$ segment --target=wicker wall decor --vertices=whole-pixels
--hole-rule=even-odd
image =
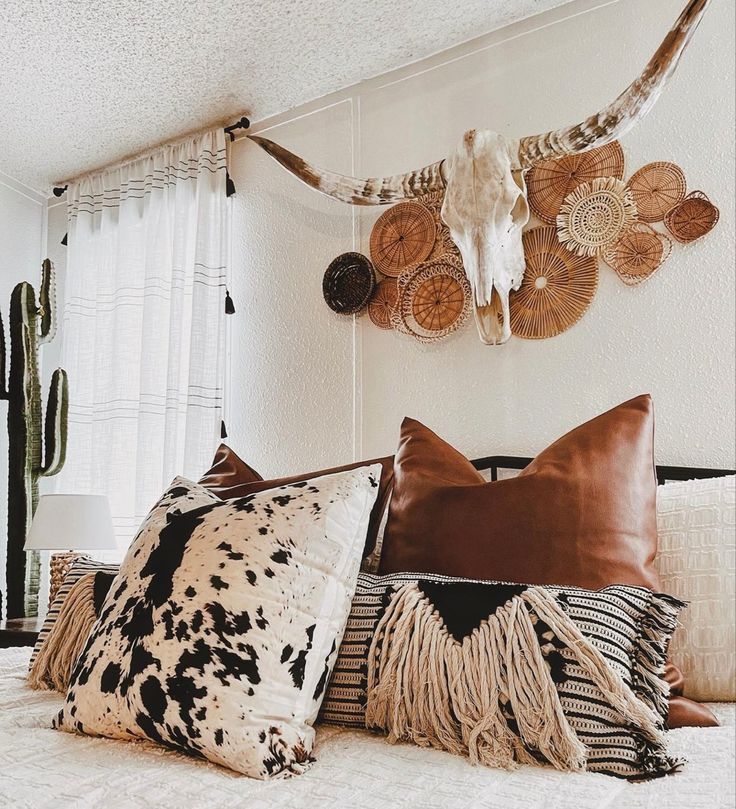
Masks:
[[[359,253],[347,252],[334,259],[327,268],[323,278],[323,295],[328,306],[338,314],[354,314],[362,310],[368,303],[373,293],[375,286],[375,276],[373,266],[367,257]]]
[[[541,339],[555,336],[567,330],[581,318],[588,308],[596,292],[598,281],[598,271],[596,257],[576,255],[559,243],[555,227],[543,226],[530,229],[523,234],[523,242],[526,261],[526,269],[521,287],[510,298],[511,326],[513,334],[526,339]]]
[[[570,155],[558,160],[550,160],[533,167],[528,173],[526,178],[529,204],[536,216],[547,224],[554,224],[564,199],[581,183],[590,182],[597,178],[608,177],[624,179],[625,160],[622,148],[617,140],[603,147],[578,154]]]
[[[368,313],[370,318],[374,325],[381,329],[388,330],[393,329],[392,320],[392,315],[396,308],[398,297],[397,281],[393,278],[386,278],[377,284],[375,291],[371,300],[368,305]]]
[[[681,168],[672,162],[664,161],[658,161],[647,164],[635,172],[629,180],[627,184],[637,208],[638,217],[640,221],[648,223],[661,222],[669,210],[684,199],[687,187],[685,177]]]
[[[432,214],[436,224],[437,234],[433,248],[427,260],[432,261],[445,256],[455,263],[462,265],[462,258],[447,226],[441,219],[441,210],[445,195],[444,191],[436,191],[420,197],[419,200]]]
[[[644,281],[660,268],[670,255],[672,243],[665,235],[660,233],[646,223],[637,223],[625,232],[619,240],[604,251],[603,258],[608,265],[615,270],[622,281],[628,285],[634,286]]]
[[[719,211],[702,191],[693,191],[678,204],[668,211],[664,219],[665,225],[672,235],[681,243],[687,243],[702,237],[715,227],[719,218]]]
[[[598,178],[589,183],[583,183],[578,186],[565,198],[557,218],[557,230],[559,241],[580,256],[597,256],[608,246],[616,241],[636,220],[636,208],[630,192],[621,180],[614,178]]]
[[[441,259],[425,263],[415,271],[402,274],[398,280],[398,302],[392,318],[394,328],[422,342],[432,342],[443,338],[458,330],[468,319],[472,306],[472,291],[463,269],[452,262]]]
[[[404,270],[425,261],[429,256],[434,246],[437,234],[437,227],[432,213],[421,203],[414,201],[397,203],[383,213],[374,224],[370,239],[370,251],[373,262],[383,275],[396,278]]]
[[[437,229],[437,234],[432,251],[427,257],[427,261],[435,261],[439,258],[445,258],[462,267],[463,260],[448,227],[442,220],[442,204],[445,200],[445,191],[434,191],[419,198],[419,202],[432,213]]]
[[[539,164],[527,173],[528,198],[532,211],[547,225],[532,227],[522,233],[526,270],[520,289],[509,296],[511,334],[528,340],[553,337],[572,327],[587,311],[598,287],[598,260],[605,261],[627,286],[637,286],[659,270],[671,254],[673,242],[664,232],[665,226],[680,243],[696,240],[707,233],[718,223],[719,211],[702,191],[688,193],[683,169],[668,160],[647,163],[624,182],[625,159],[621,146],[616,140],[605,147]],[[397,331],[422,343],[435,342],[455,332],[467,322],[474,307],[472,290],[464,269],[461,254],[441,216],[445,193],[442,189],[412,200],[392,205],[375,223],[370,234],[370,252],[381,279],[376,283],[373,266],[365,256],[348,252],[330,264],[323,283],[325,298],[333,310],[353,314],[367,306],[370,321],[380,329]],[[502,323],[500,298],[495,291],[485,312],[495,313]]]

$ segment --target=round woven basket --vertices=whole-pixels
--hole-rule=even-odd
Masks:
[[[613,243],[636,221],[636,208],[630,192],[622,181],[614,178],[598,178],[589,183],[580,184],[565,198],[557,218],[557,232],[559,241],[570,250],[581,256],[596,256]]]
[[[624,283],[631,286],[636,285],[647,279],[658,270],[671,254],[672,242],[665,235],[658,232],[646,223],[637,223],[625,232],[618,241],[604,251],[603,256],[606,263],[613,268]]]
[[[354,314],[360,311],[368,304],[375,287],[375,276],[373,266],[368,258],[360,253],[350,252],[340,255],[331,262],[326,271],[323,278],[323,295],[328,306],[338,314]]]
[[[431,252],[426,260],[433,261],[443,257],[451,259],[454,263],[458,262],[462,263],[460,253],[452,237],[449,229],[441,217],[441,209],[444,201],[445,191],[435,191],[420,197],[418,201],[426,207],[432,214],[435,221],[437,235]]]
[[[648,223],[661,222],[668,211],[684,199],[686,192],[686,180],[682,169],[674,163],[665,161],[660,161],[647,164],[634,173],[627,184],[636,205],[639,220]]]
[[[511,293],[510,302],[511,331],[514,335],[528,339],[541,339],[555,336],[567,330],[579,320],[587,310],[596,292],[598,281],[597,260],[593,257],[579,256],[571,252],[559,243],[555,227],[544,227],[531,228],[522,235],[527,268],[520,289]]]
[[[534,166],[528,173],[526,178],[529,204],[535,215],[547,224],[555,224],[557,216],[564,200],[578,185],[602,177],[624,178],[625,158],[619,141],[615,141],[600,148],[577,154],[571,154],[560,159],[547,161]]]
[[[437,228],[433,215],[424,205],[415,201],[397,203],[381,215],[373,226],[370,238],[370,251],[372,260],[381,273],[390,277],[397,277],[403,270],[416,265],[427,259],[431,252],[435,243]]]
[[[702,237],[715,227],[719,219],[719,211],[702,191],[693,191],[677,205],[667,212],[664,222],[671,234],[681,243],[687,243]]]
[[[398,280],[398,302],[392,318],[394,328],[422,342],[432,342],[443,338],[458,330],[467,320],[471,311],[472,293],[465,272],[453,262],[441,259],[433,262],[427,262],[415,271],[402,274]]]
[[[396,308],[398,297],[397,281],[393,278],[386,278],[377,284],[375,291],[371,300],[368,305],[368,313],[371,320],[379,329],[390,330],[393,328],[391,317]]]

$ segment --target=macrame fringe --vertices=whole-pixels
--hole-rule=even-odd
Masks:
[[[665,594],[652,594],[647,613],[641,621],[641,633],[637,640],[633,662],[634,692],[660,716],[667,717],[668,711],[669,685],[663,677],[666,663],[667,645],[663,645],[661,641],[662,637],[670,638],[677,626],[680,611],[687,606],[685,602]]]
[[[586,767],[587,750],[565,718],[557,689],[534,626],[536,617],[545,623],[630,726],[640,731],[643,737],[659,744],[664,742],[660,718],[650,707],[641,702],[595,647],[586,639],[547,589],[531,587],[509,600],[460,642],[449,634],[440,616],[415,582],[398,589],[379,621],[369,652],[366,717],[366,726],[387,731],[389,741],[407,740],[468,756],[472,762],[507,769],[542,758],[558,769],[580,771]]]
[[[615,709],[631,728],[639,731],[650,741],[660,744],[665,744],[661,718],[652,709],[639,699],[618,673],[607,664],[602,654],[582,633],[577,626],[561,609],[552,595],[542,588],[529,588],[522,595],[542,620],[550,624],[559,639],[574,655],[576,660],[603,694],[611,706]]]
[[[73,667],[87,640],[97,617],[95,612],[94,595],[95,573],[89,573],[79,579],[70,590],[60,609],[57,619],[40,649],[30,670],[27,680],[30,688],[66,692],[69,683]]]

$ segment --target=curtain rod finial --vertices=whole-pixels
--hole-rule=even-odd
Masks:
[[[238,129],[248,129],[250,126],[250,120],[246,116],[242,116],[240,120],[233,124],[224,128],[225,133],[230,136],[231,141],[234,141],[235,139],[234,131]]]

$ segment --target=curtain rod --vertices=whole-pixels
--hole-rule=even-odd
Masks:
[[[87,174],[94,173],[110,168],[124,166],[160,149],[171,143],[177,142],[193,136],[201,132],[205,132],[214,127],[209,127],[198,130],[195,130],[176,139],[163,142],[154,147],[127,157],[118,162],[109,164],[77,176],[55,186],[51,189],[55,197],[61,197],[67,191],[69,183]],[[250,126],[250,120],[247,116],[243,115],[235,122],[229,125],[223,127],[225,134],[229,136],[231,142],[235,141],[235,131],[239,129],[248,129]]]

